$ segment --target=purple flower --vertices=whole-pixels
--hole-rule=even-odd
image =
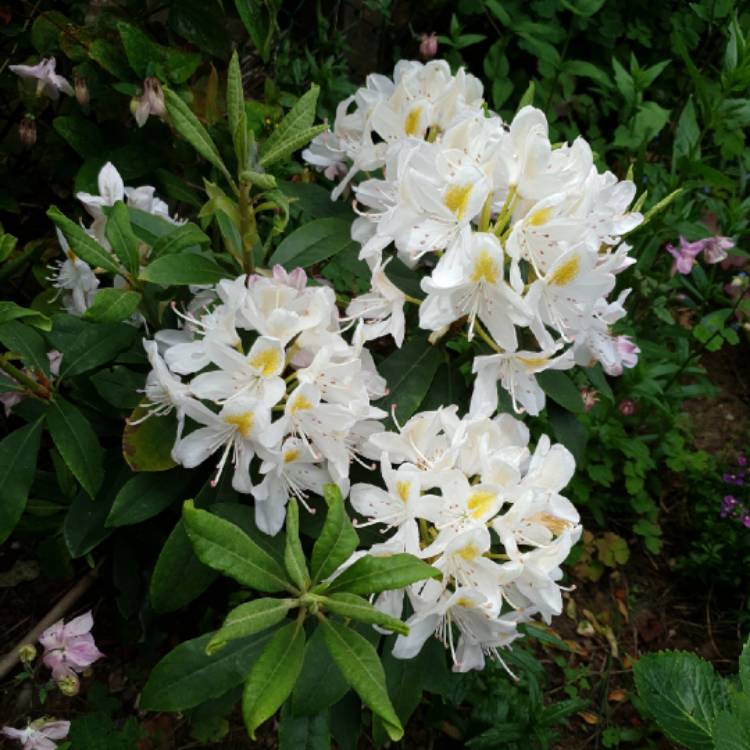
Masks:
[[[44,95],[55,101],[59,98],[60,92],[70,95],[74,95],[74,89],[66,79],[55,72],[56,64],[55,57],[44,59],[35,66],[21,65],[10,65],[8,69],[22,78],[37,80],[37,95]]]
[[[739,454],[737,458],[737,462],[739,466],[743,466],[743,467],[747,465],[747,458],[743,455],[745,454]]]
[[[90,632],[93,625],[93,618],[90,611],[66,623],[61,619],[43,632],[38,640],[44,648],[43,661],[46,666],[52,670],[53,678],[58,681],[82,672],[93,663],[103,656],[96,646],[94,639]]]
[[[70,722],[66,721],[53,721],[42,719],[31,723],[26,728],[21,730],[6,726],[2,728],[1,733],[7,737],[16,740],[22,744],[23,750],[54,750],[58,745],[52,740],[62,740],[69,734]]]
[[[680,246],[679,250],[669,243],[665,249],[673,256],[674,260],[671,271],[671,274],[679,273],[685,275],[689,275],[695,262],[703,247],[700,241],[691,243],[686,240],[682,235],[679,239]]]

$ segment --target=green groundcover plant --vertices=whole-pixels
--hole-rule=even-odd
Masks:
[[[746,287],[734,238],[744,226],[740,207],[700,237],[688,222],[662,256],[672,273],[652,274],[659,246],[648,230],[682,205],[683,184],[648,167],[646,146],[666,124],[668,112],[643,96],[667,65],[614,64],[614,83],[625,105],[613,147],[639,157],[617,176],[603,165],[609,155],[566,126],[533,82],[509,112],[511,92],[494,83],[488,92],[461,60],[461,50],[481,41],[454,15],[449,36],[422,40],[424,58],[447,47],[449,60],[399,61],[390,75],[371,73],[360,88],[311,85],[297,98],[266,86],[264,103],[246,97],[240,58],[220,36],[190,25],[189,9],[168,25],[213,60],[200,90],[188,86],[203,58],[196,52],[157,42],[137,26],[120,19],[100,37],[49,12],[32,28],[39,56],[60,46],[81,68],[71,84],[51,56],[9,66],[35,115],[21,120],[21,145],[32,147],[45,111],[75,99],[80,112],[55,116],[52,127],[82,158],[73,175],[77,216],[54,205],[45,212],[57,232],[57,259],[45,270],[41,244],[19,249],[10,233],[0,240],[1,278],[13,279],[33,268],[34,298],[0,301],[0,386],[10,429],[0,443],[0,541],[19,533],[45,534],[44,553],[50,567],[111,556],[120,612],[147,632],[153,614],[180,612],[205,595],[220,603],[192,634],[154,665],[139,697],[139,709],[221,719],[238,703],[251,739],[278,713],[280,742],[287,747],[353,746],[360,732],[359,701],[370,710],[364,725],[377,744],[400,739],[424,692],[450,699],[452,678],[474,670],[527,680],[536,693],[522,711],[483,722],[472,746],[522,742],[531,730],[541,747],[552,741],[554,726],[584,706],[575,699],[544,707],[535,670],[518,644],[524,634],[560,643],[544,629],[563,610],[564,568],[583,532],[579,512],[563,492],[568,485],[600,524],[610,508],[627,505],[632,530],[652,553],[661,550],[656,460],[674,469],[701,469],[672,414],[681,398],[710,392],[695,361],[700,353],[739,342]],[[728,118],[744,122],[750,51],[736,19],[730,25],[720,81],[708,83],[696,68],[696,94],[678,115],[674,165],[696,156],[710,130],[724,159],[738,156],[737,143],[712,116],[717,101]],[[42,662],[63,694],[77,694],[81,675],[100,658],[89,614],[44,630]],[[103,161],[106,137],[88,116],[95,81],[130,104],[143,148],[119,146]],[[611,89],[582,61],[553,60],[551,43],[519,21],[514,33],[538,56],[544,80],[581,76]],[[237,2],[238,15],[262,61],[268,61],[281,9],[271,1],[258,10]],[[34,715],[25,728],[5,727],[5,735],[31,748],[78,741],[68,722]],[[655,318],[676,335],[674,349],[635,333]],[[143,534],[148,580],[133,571],[128,556]],[[630,436],[622,423],[648,408],[642,422],[659,427]],[[692,330],[674,321],[675,301],[701,318]],[[494,47],[484,66],[508,66],[504,50]],[[485,4],[497,23],[511,25],[500,3]],[[128,184],[154,171],[161,187]],[[26,676],[35,676],[34,652],[22,654]],[[630,399],[615,398],[621,377]],[[597,12],[574,6],[576,19]]]

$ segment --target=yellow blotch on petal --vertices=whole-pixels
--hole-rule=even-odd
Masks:
[[[300,411],[312,409],[312,404],[304,395],[300,394],[301,395],[296,396],[291,405],[290,410],[291,414],[294,414]]]
[[[419,130],[419,126],[422,112],[422,106],[416,106],[407,115],[404,125],[404,131],[407,136],[416,136]]]
[[[578,276],[580,269],[580,259],[578,255],[574,255],[554,271],[549,280],[549,284],[557,286],[565,286],[571,283]]]
[[[396,486],[397,494],[401,501],[405,503],[407,502],[411,483],[410,481],[397,481]]]
[[[497,283],[499,274],[499,269],[498,265],[487,250],[482,250],[475,262],[470,279],[474,283],[479,283],[483,281],[493,285]]]
[[[553,534],[558,535],[562,534],[567,529],[571,527],[571,523],[546,512],[541,512],[534,515],[529,518],[530,521],[539,523],[549,529]]]
[[[471,183],[466,185],[452,185],[447,189],[443,199],[444,205],[461,220],[466,212],[468,202],[472,187]]]
[[[461,597],[456,600],[455,605],[465,608],[473,608],[477,605],[473,601],[465,597]]]
[[[298,449],[293,449],[286,451],[283,455],[283,460],[285,464],[290,463],[298,459],[300,452]]]
[[[544,356],[536,357],[528,357],[518,356],[516,359],[526,366],[532,368],[542,366],[546,364],[549,360],[549,358]]]
[[[467,506],[473,519],[479,519],[489,511],[494,503],[496,498],[495,493],[484,490],[480,490],[470,495]]]
[[[273,348],[269,348],[261,351],[253,356],[249,361],[250,366],[259,370],[263,377],[268,377],[280,371],[281,359],[281,355],[278,349]]]
[[[457,552],[458,556],[467,561],[471,561],[479,557],[481,553],[478,547],[474,543],[470,543]]]
[[[547,207],[531,213],[526,220],[527,224],[534,226],[541,226],[547,223],[551,217],[552,211],[552,207]]]
[[[225,416],[224,419],[225,423],[236,427],[240,433],[244,438],[249,438],[251,435],[254,423],[254,413],[250,411],[239,414]]]

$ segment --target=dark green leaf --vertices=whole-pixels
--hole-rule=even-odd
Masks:
[[[73,252],[93,267],[99,267],[111,273],[118,274],[123,271],[116,262],[111,253],[106,250],[84,231],[82,227],[64,216],[57,207],[53,206],[47,210],[47,215],[64,234]]]
[[[286,526],[286,543],[284,555],[285,566],[291,580],[298,588],[303,589],[309,585],[310,578],[299,535],[299,508],[296,500],[292,497],[287,505]]]
[[[305,267],[314,264],[343,252],[357,254],[359,245],[351,240],[351,221],[337,218],[325,218],[312,221],[300,227],[284,238],[269,261],[270,265],[280,264],[289,270],[298,267]]]
[[[218,697],[245,680],[249,670],[273,635],[274,630],[269,630],[233,642],[216,654],[209,656],[204,651],[210,639],[210,633],[180,644],[162,659],[152,671],[140,697],[140,709],[151,711],[183,711],[196,706],[210,699]]]
[[[188,472],[180,470],[174,470],[161,474],[145,473],[131,477],[118,493],[106,521],[107,527],[117,527],[135,524],[155,516],[175,501],[183,498],[183,494],[189,482],[190,476]]]
[[[282,710],[278,733],[279,741],[279,750],[329,750],[331,746],[330,739],[329,712],[325,711],[313,716],[296,716],[291,713],[286,703]]]
[[[140,293],[130,290],[111,288],[105,288],[99,290],[95,296],[92,304],[83,315],[83,319],[98,322],[120,322],[130,317],[136,312],[141,300]]]
[[[152,251],[155,258],[165,255],[175,253],[181,253],[189,248],[197,251],[201,245],[210,245],[210,238],[196,225],[192,223],[186,223],[175,228],[169,233],[162,236],[154,243]]]
[[[143,405],[135,408],[127,421],[123,432],[122,445],[123,456],[132,470],[138,472],[161,472],[177,466],[171,456],[177,430],[177,422],[174,412],[164,416],[146,416],[148,407]]]
[[[83,488],[91,498],[95,497],[104,478],[103,464],[104,454],[97,436],[90,424],[77,408],[59,395],[51,402],[46,415],[46,423],[54,443],[66,464]]]
[[[120,261],[133,277],[137,276],[140,265],[140,260],[138,250],[139,241],[132,229],[128,210],[123,201],[117,201],[111,209],[108,216],[105,231],[106,236],[114,252]]]
[[[558,404],[569,411],[578,414],[583,412],[583,402],[580,392],[571,378],[564,372],[557,370],[547,370],[538,374],[537,377],[539,384],[548,396]]]
[[[37,456],[42,429],[42,420],[38,420],[9,434],[0,441],[0,544],[6,540],[15,527],[22,515],[28,499],[28,494],[35,475]]]
[[[46,377],[50,377],[49,361],[47,354],[47,348],[41,335],[28,326],[16,321],[10,321],[0,326],[0,341],[6,349],[21,356],[26,366],[44,373]]]
[[[162,286],[200,284],[213,284],[231,275],[218,266],[210,256],[194,253],[180,253],[163,255],[150,262],[141,272],[139,278]]]
[[[228,642],[263,631],[285,619],[289,610],[299,604],[296,599],[269,598],[263,597],[240,605],[229,612],[221,627],[212,637],[206,647],[206,653],[210,655],[226,646]]]
[[[382,612],[360,596],[346,592],[339,592],[323,597],[322,604],[326,609],[343,617],[354,619],[368,624],[377,625],[396,633],[407,635],[410,629],[400,620]]]

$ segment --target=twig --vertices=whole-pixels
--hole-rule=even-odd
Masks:
[[[92,584],[99,572],[101,566],[101,562],[73,586],[43,618],[15,645],[13,649],[0,659],[0,681],[14,668],[19,659],[18,650],[22,645],[35,642],[44,630],[61,618],[72,608]]]

